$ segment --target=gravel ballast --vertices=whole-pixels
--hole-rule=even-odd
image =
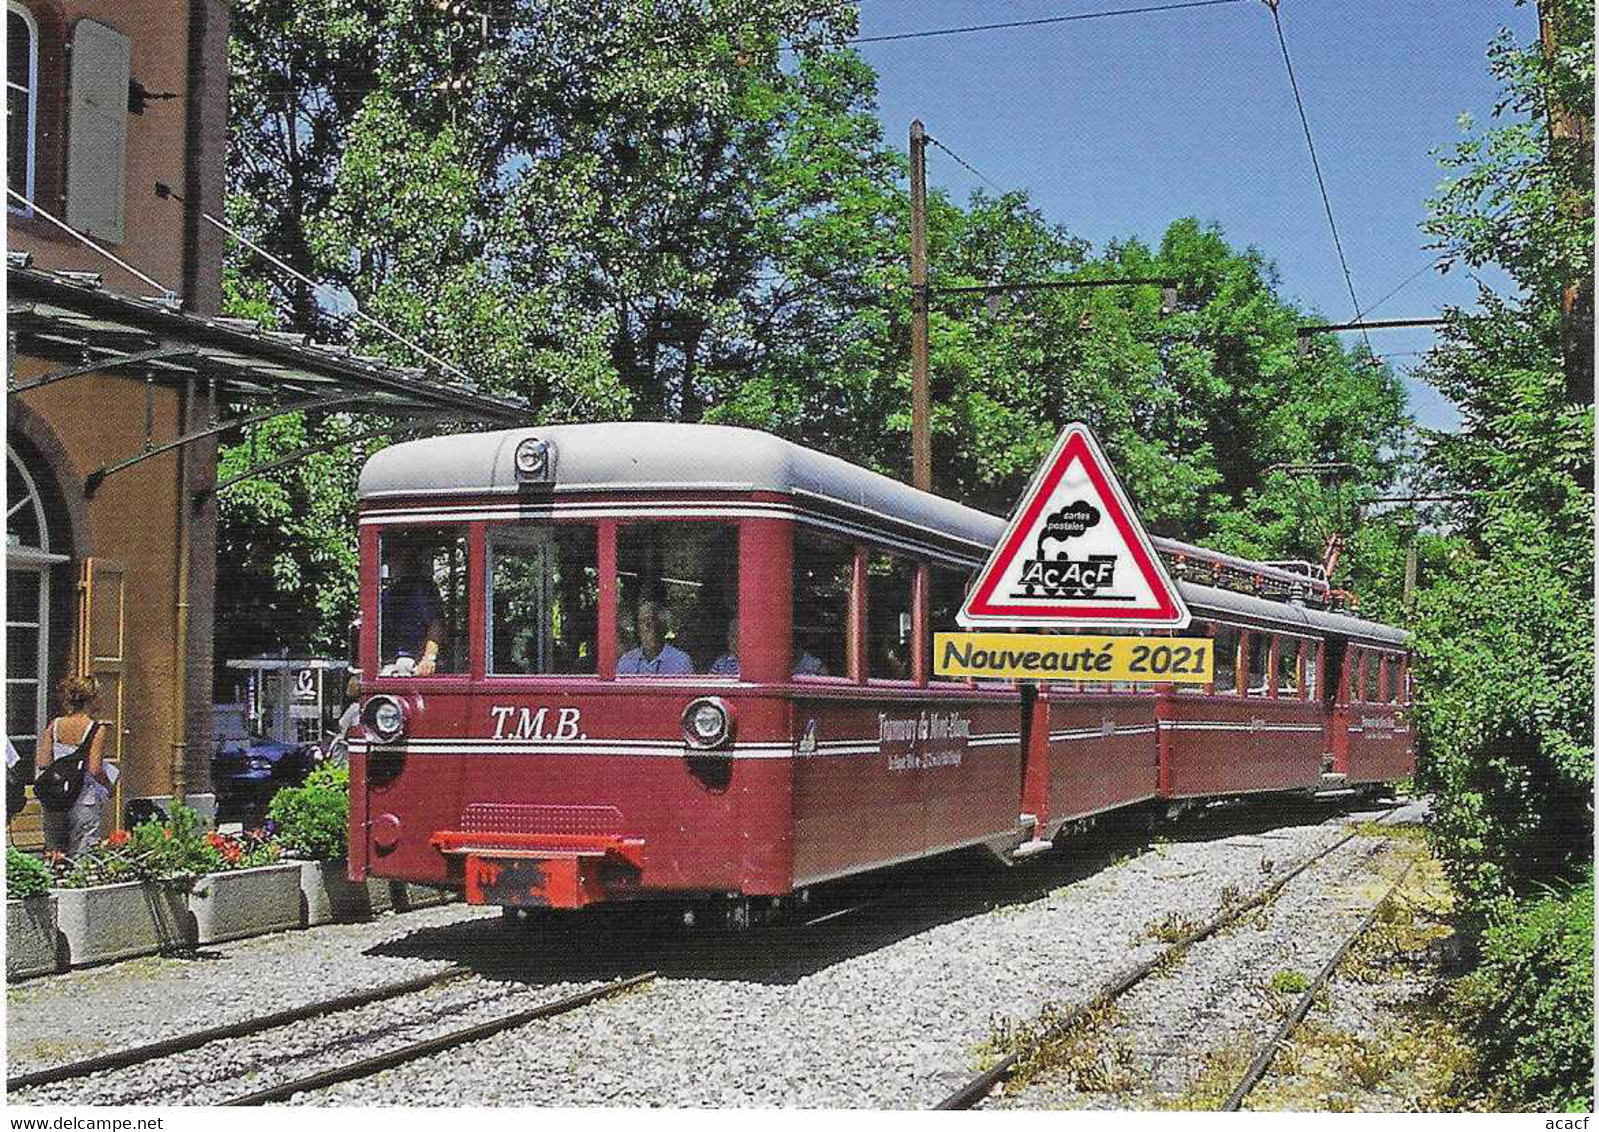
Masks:
[[[976,1066],[979,1047],[1001,1023],[1030,1021],[1046,1005],[1082,1002],[1117,972],[1153,956],[1163,947],[1148,931],[1165,916],[1205,919],[1230,895],[1247,895],[1379,809],[1357,813],[1263,804],[1167,828],[1154,841],[1103,831],[1088,834],[1021,869],[1001,871],[970,855],[947,857],[856,886],[876,902],[812,927],[776,927],[737,933],[631,928],[622,915],[519,928],[485,911],[456,906],[218,947],[216,960],[151,960],[63,976],[13,989],[9,1022],[11,1071],[64,1061],[464,963],[480,974],[425,992],[130,1070],[126,1093],[114,1074],[11,1095],[15,1103],[116,1102],[210,1103],[651,968],[663,974],[646,988],[290,1102],[312,1104],[926,1107],[959,1085]],[[1336,870],[1318,865],[1288,884],[1272,917],[1336,883]],[[1340,850],[1328,863],[1359,853],[1363,837]],[[1245,947],[1257,932],[1229,933]]]

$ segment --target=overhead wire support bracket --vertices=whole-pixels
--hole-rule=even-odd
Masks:
[[[191,495],[198,501],[212,494],[219,494],[237,484],[265,473],[292,465],[312,455],[417,428],[438,421],[452,419],[446,414],[423,414],[404,421],[364,431],[353,435],[306,445],[284,456],[257,464],[210,487],[196,489]]]
[[[64,369],[52,371],[21,382],[8,383],[8,393],[15,394],[25,392],[75,377],[96,373],[115,368],[196,355],[199,351],[193,347],[168,346],[138,353],[92,362]]]
[[[1133,277],[1127,278],[1080,280],[1064,280],[930,288],[933,294],[990,294],[1123,285],[1127,286],[1150,285],[1173,289],[1179,284],[1177,279],[1166,277]]]
[[[1358,321],[1346,323],[1302,326],[1296,329],[1296,336],[1301,339],[1325,332],[1435,326],[1447,325],[1450,320],[1442,318],[1416,318],[1414,319],[1401,319]]]
[[[372,399],[367,395],[338,395],[305,399],[292,402],[245,416],[222,421],[182,435],[158,445],[145,447],[138,454],[111,465],[104,465],[88,474],[85,481],[84,494],[91,497],[106,478],[142,462],[196,441],[294,412],[326,410],[349,404],[366,403]]]

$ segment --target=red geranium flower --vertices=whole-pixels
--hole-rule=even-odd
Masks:
[[[118,847],[128,844],[132,838],[127,830],[115,830],[107,839],[107,843],[114,847]]]

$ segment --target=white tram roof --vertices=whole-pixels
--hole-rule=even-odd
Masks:
[[[358,494],[361,501],[518,493],[524,490],[512,461],[517,444],[530,437],[547,441],[554,448],[555,493],[638,491],[768,491],[840,505],[901,527],[916,528],[971,547],[976,557],[983,557],[1004,531],[1005,520],[918,489],[849,462],[760,431],[730,426],[653,422],[612,422],[533,427],[432,437],[389,446],[370,458],[360,474]],[[1403,648],[1409,634],[1378,623],[1180,580],[1183,596],[1196,613],[1227,616],[1288,632],[1341,634],[1389,647]],[[1159,537],[1153,540],[1159,550],[1243,567],[1260,576],[1300,585],[1310,583],[1304,576]]]

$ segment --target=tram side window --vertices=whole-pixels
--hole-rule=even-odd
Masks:
[[[873,552],[868,559],[867,632],[867,664],[869,678],[908,681],[911,677],[912,652],[915,646],[912,631],[912,614],[916,565],[910,560],[880,552]]]
[[[617,546],[618,601],[617,622],[617,676],[685,676],[699,674],[738,676],[738,527],[727,523],[674,522],[629,524],[618,529]]]
[[[1249,695],[1264,695],[1267,691],[1269,675],[1268,668],[1271,639],[1270,635],[1262,632],[1251,632],[1248,636],[1248,650],[1247,687]]]
[[[1213,647],[1214,693],[1234,692],[1237,688],[1237,670],[1240,641],[1240,632],[1235,628],[1217,625],[1215,629]]]
[[[1303,648],[1304,656],[1304,678],[1305,698],[1314,699],[1318,698],[1319,642],[1306,641]]]
[[[1299,681],[1299,660],[1302,644],[1298,638],[1283,637],[1278,639],[1277,689],[1279,696],[1298,698],[1300,694]]]
[[[955,618],[964,603],[969,576],[966,571],[942,566],[931,566],[929,582],[929,629],[927,647],[929,651],[929,662],[927,670],[932,680],[962,682],[964,677],[938,676],[931,662],[935,633],[952,633],[962,631]]]
[[[463,529],[452,527],[436,528],[395,528],[380,536],[380,595],[378,648],[380,668],[383,675],[419,676],[464,673],[467,665],[466,618],[467,540]]]
[[[599,589],[596,532],[591,526],[559,524],[502,526],[492,529],[488,541],[489,623],[487,629],[490,674],[592,674],[596,672]]]
[[[799,528],[794,533],[793,551],[792,628],[795,659],[794,674],[798,676],[847,676],[848,618],[854,550],[849,544]]]
[[[1385,654],[1384,659],[1383,688],[1383,696],[1384,702],[1393,703],[1400,702],[1399,690],[1400,662],[1398,657]]]
[[[1364,692],[1362,698],[1365,702],[1372,703],[1380,702],[1379,683],[1381,655],[1373,651],[1362,651],[1365,663],[1363,684]]]

